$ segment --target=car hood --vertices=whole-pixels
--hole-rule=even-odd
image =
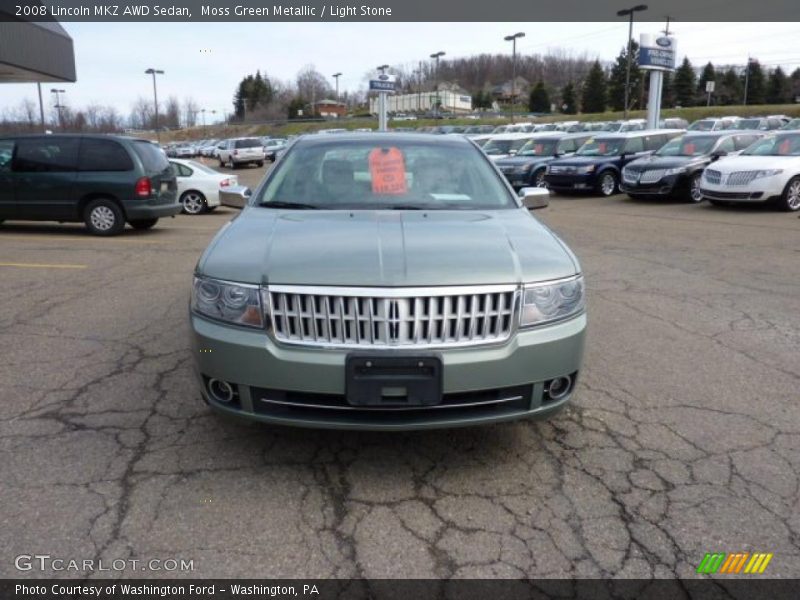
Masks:
[[[621,156],[604,156],[590,157],[577,156],[567,159],[552,161],[551,166],[574,166],[576,167],[595,164],[604,163],[618,160]]]
[[[722,158],[709,167],[722,173],[728,173],[736,171],[783,169],[796,167],[800,168],[800,157],[794,156],[733,156]]]
[[[478,285],[540,281],[568,277],[580,271],[577,260],[556,235],[522,209],[487,211],[295,211],[252,207],[246,209],[217,234],[198,263],[198,272],[211,277],[240,282],[266,284],[397,287],[412,286]]]
[[[662,157],[651,155],[651,156],[640,158],[630,162],[625,168],[635,170],[658,169],[665,169],[690,166],[690,165],[706,163],[710,162],[710,157],[706,155],[700,155],[691,157],[681,156],[666,156]]]
[[[498,167],[507,166],[518,166],[541,163],[555,159],[551,156],[515,156],[505,158],[495,161]]]

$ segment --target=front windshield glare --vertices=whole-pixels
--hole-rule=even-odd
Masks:
[[[256,203],[268,207],[272,204],[277,208],[364,209],[496,209],[517,207],[508,188],[480,151],[470,144],[443,144],[415,141],[388,140],[384,141],[364,141],[298,144],[288,152],[268,181]]]
[[[537,140],[533,139],[526,142],[520,149],[517,156],[553,156],[556,151],[557,142],[553,140]]]
[[[754,143],[744,150],[741,154],[746,155],[779,156],[800,156],[800,133],[792,135],[785,135],[765,138]]]
[[[604,139],[601,138],[597,139],[587,140],[575,154],[585,156],[615,156],[620,154],[625,141],[624,139]]]
[[[707,154],[710,152],[717,138],[709,137],[682,137],[671,140],[654,154],[660,156],[697,156]]]

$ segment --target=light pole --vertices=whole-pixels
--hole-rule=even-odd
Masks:
[[[145,71],[145,75],[146,74],[152,75],[153,81],[154,100],[155,114],[155,127],[158,141],[160,142],[160,134],[158,120],[159,120],[157,92],[156,77],[157,74],[164,74],[164,70],[159,70],[152,68],[150,68]]]
[[[629,101],[629,94],[632,51],[632,32],[634,13],[647,10],[648,6],[641,4],[630,8],[617,11],[617,16],[629,16],[629,30],[628,41],[627,58],[626,79],[624,99],[624,119],[628,119]]]
[[[524,32],[518,32],[518,33],[504,37],[504,41],[512,41],[512,80],[511,103],[511,122],[514,123],[514,104],[516,93],[516,39],[526,36]]]
[[[37,81],[37,86],[39,102],[40,114],[40,121],[43,134],[46,130],[44,115],[43,101],[42,94],[41,83]]]
[[[744,92],[743,105],[747,105],[748,94],[750,65],[757,61],[749,56],[748,58],[745,73],[745,81]]]
[[[438,117],[438,110],[440,102],[439,97],[439,59],[446,54],[444,51],[440,51],[430,55],[430,59],[431,58],[435,60],[435,71],[434,73],[436,96],[434,108],[434,117]]]
[[[56,95],[56,103],[54,107],[57,109],[58,117],[58,121],[59,129],[63,130],[63,124],[62,113],[61,111],[62,107],[60,99],[60,94],[65,93],[65,90],[61,89],[57,89],[53,88],[54,89],[49,90]]]
[[[202,115],[204,136],[207,135],[206,119],[205,117],[206,113],[206,109],[204,108],[200,110],[200,111]]]
[[[339,72],[332,75],[332,76],[335,80],[335,86],[336,94],[335,99],[338,104],[339,100],[339,78],[342,74],[343,73]]]

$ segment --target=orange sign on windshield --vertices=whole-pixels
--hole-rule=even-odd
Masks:
[[[780,155],[784,155],[789,154],[790,150],[790,143],[789,139],[784,139],[779,146],[778,152]]]
[[[538,144],[535,144],[535,149],[534,154],[539,155],[543,154],[544,150],[544,145],[540,143],[536,143]]]
[[[368,161],[372,184],[372,193],[382,195],[401,195],[408,194],[404,158],[402,152],[396,147],[389,148],[376,148],[369,153]]]
[[[684,153],[689,155],[693,155],[695,152],[696,147],[694,143],[688,143],[684,145]]]

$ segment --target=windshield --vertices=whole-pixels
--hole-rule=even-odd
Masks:
[[[784,125],[781,129],[788,130],[800,129],[800,118],[790,120],[786,125]]]
[[[489,155],[497,155],[508,154],[512,151],[518,151],[529,139],[501,140],[493,139],[486,143],[483,147],[484,152]]]
[[[744,130],[748,130],[759,129],[761,126],[761,119],[742,119],[733,124],[731,129]]]
[[[692,123],[688,128],[688,130],[695,131],[712,131],[715,125],[715,121],[709,120],[702,120]]]
[[[615,156],[620,155],[625,142],[624,138],[597,138],[587,140],[576,153],[576,155],[585,156]]]
[[[768,156],[800,156],[800,133],[794,133],[772,137],[764,138],[756,142],[740,153],[743,155]]]
[[[265,206],[334,209],[499,209],[518,208],[505,184],[478,149],[470,144],[433,143],[426,141],[378,140],[299,144],[291,148],[254,202]]]
[[[558,141],[549,139],[533,139],[526,142],[519,150],[517,154],[519,156],[555,156]]]
[[[622,124],[620,123],[610,123],[606,125],[605,125],[603,129],[604,131],[608,131],[613,132],[618,131],[622,128]]]
[[[252,138],[248,139],[235,140],[234,147],[238,149],[249,148],[262,147],[263,143],[259,139]]]
[[[711,151],[716,141],[720,138],[714,137],[690,136],[692,137],[682,137],[676,138],[670,141],[654,154],[658,156],[696,156],[708,154]]]

